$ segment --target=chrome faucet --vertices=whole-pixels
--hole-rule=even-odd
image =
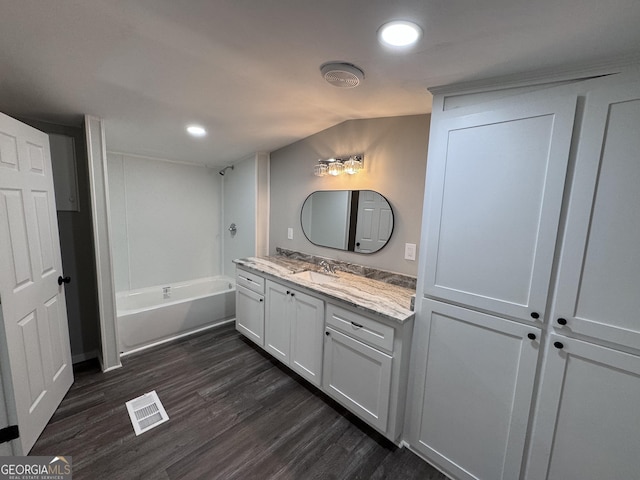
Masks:
[[[323,269],[324,272],[334,274],[335,270],[334,266],[325,260],[323,260],[319,262],[319,266]]]

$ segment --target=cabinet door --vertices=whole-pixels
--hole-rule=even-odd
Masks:
[[[419,367],[415,378],[424,379],[418,387],[421,398],[414,406],[414,420],[410,434],[411,446],[457,479],[510,480],[519,478],[521,468],[539,347],[540,331],[536,328],[458,307],[426,299],[421,305],[420,322],[427,327],[413,347]]]
[[[526,97],[503,99],[488,105],[486,112],[452,117],[434,122],[430,139],[425,206],[426,253],[424,263],[424,295],[446,300],[513,317],[530,320],[533,311],[543,318],[555,246],[576,105],[576,97],[549,98],[548,92],[537,92]]]
[[[392,365],[392,357],[339,332],[327,326],[325,332],[325,346],[323,380],[323,390],[363,419],[384,433],[387,429]]]
[[[563,318],[567,324],[561,331],[581,334],[640,349],[640,175],[640,162],[637,155],[640,150],[640,85],[634,84],[606,88],[588,94],[568,212],[566,232],[561,251],[558,285],[553,313],[553,326],[561,328],[556,319]]]
[[[266,288],[265,340],[265,349],[275,357],[289,366],[290,346],[291,316],[292,303],[291,290],[267,279]]]
[[[259,345],[264,347],[264,297],[242,286],[238,285],[236,289],[236,329],[241,333]]]
[[[316,386],[321,386],[324,316],[324,301],[296,291],[292,291],[293,303],[291,326],[291,354],[290,365],[292,369]]]
[[[638,478],[640,470],[640,442],[638,434],[640,427],[640,357],[558,335],[550,335],[550,342],[541,383],[539,404],[531,442],[531,451],[525,478],[529,480],[599,480],[604,479],[625,480]],[[556,341],[562,349],[554,348]]]

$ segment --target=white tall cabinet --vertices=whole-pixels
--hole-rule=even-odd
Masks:
[[[434,97],[425,197],[421,262],[418,289],[424,300],[417,302],[407,433],[410,446],[453,478],[487,480],[537,479],[574,480],[635,478],[640,470],[640,159],[640,78],[636,70],[604,78],[520,89],[460,95],[445,92]]]
[[[495,102],[485,111],[471,114],[460,108],[440,121],[434,117],[429,148],[430,153],[426,190],[430,200],[424,207],[429,212],[426,233],[426,263],[428,267],[424,272],[424,295],[525,320],[543,318],[557,232],[577,96],[550,95],[545,91],[528,95],[516,102],[511,99]]]
[[[533,431],[527,479],[547,478],[569,480],[638,478],[640,472],[640,153],[640,79],[631,82],[602,87],[589,92],[577,152],[575,171],[567,213],[566,230],[560,251],[557,285],[549,322],[552,326]]]

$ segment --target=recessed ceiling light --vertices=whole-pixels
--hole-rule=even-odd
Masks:
[[[189,134],[196,137],[202,137],[206,135],[207,133],[205,129],[201,126],[197,125],[188,125],[186,129]]]
[[[379,41],[384,45],[392,47],[407,47],[416,43],[420,38],[422,34],[422,30],[416,23],[405,21],[393,21],[383,25],[378,32]]]

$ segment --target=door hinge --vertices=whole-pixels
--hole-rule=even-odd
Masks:
[[[15,439],[19,438],[19,430],[17,425],[13,425],[0,429],[0,443],[5,443]]]

